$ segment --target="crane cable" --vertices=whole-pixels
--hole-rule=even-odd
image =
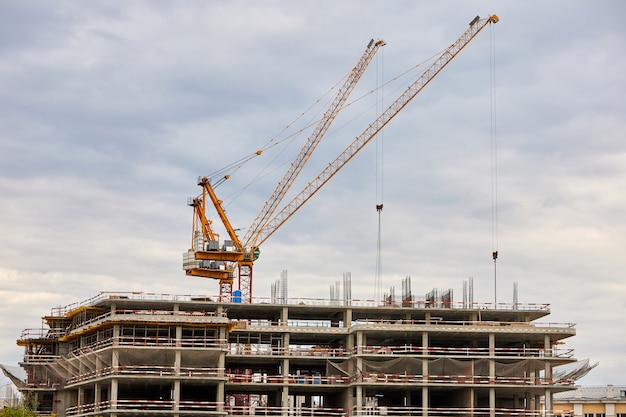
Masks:
[[[288,140],[293,140],[304,131],[318,123],[319,119],[309,121],[305,126],[290,134],[282,137],[293,125],[307,114],[342,83],[347,78],[349,74],[347,74],[335,84],[297,116],[294,120],[289,123],[281,130],[268,140],[265,145],[254,152],[208,175],[207,178],[216,179],[216,183],[213,184],[214,188],[230,177],[230,175],[239,169],[249,161],[261,155],[263,152]]]
[[[216,187],[227,179],[250,160],[255,158],[270,149],[281,144],[286,141],[293,140],[300,134],[318,123],[320,119],[311,120],[303,127],[292,133],[283,137],[282,135],[290,129],[299,120],[316,106],[342,83],[347,78],[349,74],[347,74],[331,87],[321,96],[291,122],[267,141],[265,145],[258,150],[206,176],[212,179],[217,178],[213,186]],[[344,108],[349,107],[369,96],[376,94],[387,85],[397,81],[413,71],[416,70],[432,60],[443,52],[442,50],[389,80],[379,85],[374,89],[367,92],[344,105]]]
[[[494,264],[494,305],[497,305],[497,267],[499,231],[498,230],[498,175],[497,152],[496,110],[496,82],[495,59],[495,32],[494,25],[490,25],[490,121],[491,157],[491,171],[492,217],[492,256]]]
[[[349,75],[348,73],[338,81],[293,120],[267,141],[265,145],[254,152],[207,175],[212,181],[213,188],[216,188],[227,180],[238,170],[251,160],[261,155],[266,151],[287,141],[292,141],[305,131],[318,123],[320,119],[310,120],[304,126],[293,132],[285,136],[281,136],[294,126],[294,124],[322,102],[324,98],[329,96]],[[384,87],[407,76],[431,61],[441,54],[443,50],[423,60],[412,67],[385,82],[379,82],[377,78],[376,88],[365,93],[344,105],[345,108],[349,107],[369,96],[374,94],[378,97],[380,90],[384,100]],[[239,189],[228,197],[227,199],[231,204],[255,182],[290,162],[286,163],[276,167],[270,172],[260,173],[246,185]],[[379,113],[384,108],[377,98],[376,108]],[[273,163],[279,156],[275,156],[272,160]],[[377,272],[379,268],[377,265]]]
[[[382,255],[381,251],[382,241],[382,230],[381,221],[383,206],[383,196],[384,186],[383,177],[384,155],[384,129],[376,137],[376,208],[378,215],[377,244],[376,251],[375,293],[374,298],[375,302],[381,302],[382,298]],[[378,115],[384,108],[384,81],[381,88],[378,85],[379,80],[384,80],[384,50],[380,66],[380,76],[378,73],[379,66],[377,65],[376,90],[376,101],[377,105],[376,112]],[[381,91],[381,99],[378,98],[378,91]],[[377,64],[378,64],[380,59],[377,57]]]

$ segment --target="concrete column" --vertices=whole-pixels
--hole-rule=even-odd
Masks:
[[[95,360],[95,367],[96,375],[100,375],[102,370],[103,364],[100,354],[96,354],[95,357],[94,362]]]
[[[356,352],[357,354],[361,354],[363,353],[363,349],[365,342],[365,337],[363,333],[364,332],[359,331],[357,332],[356,333]],[[362,359],[359,357],[357,357],[357,361],[359,361]],[[359,363],[359,369],[361,369]]]
[[[216,402],[218,402],[217,410],[221,412],[226,402],[225,393],[225,380],[224,382],[223,380],[218,382],[216,392]]]
[[[219,379],[221,378],[217,385],[216,396],[216,401],[218,404],[217,411],[222,413],[225,403],[226,405],[225,385],[226,381],[224,380],[225,374],[225,367],[226,357],[228,349],[228,343],[225,326],[218,329],[218,337],[220,346],[223,347],[220,351],[216,365]]]
[[[119,344],[120,330],[120,326],[116,324],[113,328],[113,333],[114,343],[113,347],[111,351],[111,369],[115,372],[119,366],[119,350],[116,346]],[[114,377],[111,381],[109,397],[110,403],[113,410],[117,409],[118,393],[118,380]],[[114,417],[118,414],[114,413],[110,417]],[[114,311],[114,306],[112,306],[112,310]]]
[[[429,364],[428,360],[429,350],[429,337],[428,333],[422,333],[422,352],[424,356],[422,360],[422,375],[424,380],[427,380],[429,376]]]
[[[285,384],[282,388],[281,397],[281,405],[282,413],[281,411],[282,416],[288,416],[289,414],[289,386]]]
[[[94,407],[95,411],[99,411],[100,407],[99,408],[99,404],[101,401],[101,384],[97,381],[94,385]]]
[[[356,370],[357,372],[363,369],[363,361],[361,356],[359,355],[363,353],[363,348],[366,343],[366,337],[361,330],[356,333]],[[363,388],[360,384],[355,387],[355,401],[354,405],[359,409],[364,406]]]
[[[176,327],[175,342],[175,346],[180,347],[182,346],[182,326],[178,326]]]
[[[110,398],[111,408],[113,409],[117,409],[118,391],[118,380],[115,378],[111,380]]]
[[[284,333],[282,337],[282,345],[284,354],[288,354],[289,352],[290,338],[290,334],[288,333]]]
[[[489,337],[489,352],[490,356],[489,363],[489,374],[490,384],[494,384],[496,379],[495,364],[495,358],[494,360],[495,352],[495,334],[490,332]],[[489,400],[490,416],[495,416],[496,401],[496,397],[495,388],[491,387],[489,390]]]
[[[549,357],[552,356],[552,347],[550,335],[545,335],[544,338],[544,346],[545,356]]]
[[[174,361],[173,365],[174,369],[174,375],[179,377],[173,382],[172,389],[171,397],[172,405],[173,417],[177,417],[179,416],[178,412],[180,404],[181,388],[180,373],[181,375],[181,363],[182,363],[180,346],[179,342],[181,341],[182,337],[182,326],[177,326],[175,332],[175,344],[177,347],[174,354]],[[179,304],[175,303],[172,307],[173,314],[177,314],[179,310]]]
[[[547,415],[552,415],[553,411],[553,401],[552,392],[550,388],[546,388],[544,394],[544,401],[545,411]]]
[[[282,373],[283,381],[281,389],[281,406],[283,410],[283,415],[287,415],[289,412],[289,388],[290,380],[289,376],[290,372],[290,361],[287,357],[282,360]],[[289,347],[290,343],[290,333],[284,333],[282,339],[283,347],[285,354],[289,355],[288,354]],[[283,313],[286,313],[287,309],[283,309]],[[281,319],[282,321],[283,316],[282,314]],[[286,314],[284,317],[286,318]]]
[[[180,396],[181,388],[180,383],[180,379],[176,379],[174,382],[173,387],[172,397],[173,405],[173,410],[178,412],[179,408]]]
[[[429,334],[425,331],[422,335],[422,352],[424,356],[422,360],[422,375],[424,380],[427,381],[429,374],[429,363],[428,359],[429,353],[428,349],[429,347]],[[428,416],[429,400],[429,390],[427,386],[423,386],[422,389],[422,416]],[[430,320],[430,313],[426,313],[427,317],[426,318],[428,323]]]
[[[549,387],[546,388],[544,396],[545,400],[545,409],[549,416],[553,411],[553,403],[552,392]],[[552,356],[552,351],[551,340],[549,335],[545,335],[544,340],[544,344],[545,356]],[[544,375],[547,381],[552,380],[552,365],[547,359],[544,363]]]
[[[532,398],[533,398],[529,392],[527,390],[525,393],[525,410],[532,410]]]
[[[537,396],[530,394],[529,395],[528,409],[532,411],[536,411],[538,408]]]
[[[346,308],[348,309],[344,310],[343,317],[344,327],[350,327],[352,324],[352,309],[350,308]]]
[[[541,408],[541,396],[539,395],[535,395],[534,398],[534,410],[538,413],[540,412]]]
[[[182,353],[180,350],[176,350],[174,356],[174,373],[175,375],[179,376],[181,375],[182,359]]]
[[[281,311],[281,315],[280,320],[282,323],[280,323],[286,325],[288,321],[289,312],[287,306],[284,306]]]
[[[120,330],[120,325],[116,324],[113,328],[113,346],[114,346],[113,351],[114,355],[117,351],[118,350],[114,348],[117,346],[119,346]]]
[[[489,356],[490,354],[489,363],[489,371],[490,383],[494,383],[492,382],[495,381],[496,376],[495,369],[495,334],[491,333],[489,335]]]

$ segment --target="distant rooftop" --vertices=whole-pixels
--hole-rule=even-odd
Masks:
[[[609,385],[603,386],[597,386],[585,387],[579,386],[576,390],[557,393],[554,394],[554,400],[592,400],[615,399],[621,399],[626,400],[626,385]]]

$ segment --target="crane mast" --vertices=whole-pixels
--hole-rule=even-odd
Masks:
[[[495,14],[485,19],[475,18],[471,21],[468,29],[433,62],[422,74],[341,153],[316,177],[286,205],[276,213],[278,206],[335,118],[380,46],[384,45],[383,41],[370,41],[363,55],[348,77],[311,135],[255,219],[242,240],[239,239],[207,178],[202,178],[197,182],[203,189],[202,195],[188,202],[194,209],[192,247],[184,256],[183,267],[188,275],[217,279],[220,281],[220,298],[227,301],[232,293],[232,286],[235,273],[239,276],[240,293],[238,295],[243,302],[252,302],[252,276],[253,264],[259,253],[258,247],[265,241],[318,191],[372,139],[489,23],[496,23],[500,20]],[[211,221],[206,218],[207,199],[211,201],[230,238],[220,249],[219,245],[219,236],[212,231]]]

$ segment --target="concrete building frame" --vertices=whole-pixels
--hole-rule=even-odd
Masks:
[[[529,304],[403,303],[399,306],[356,301],[289,300],[282,304],[220,302],[210,298],[139,293],[102,293],[88,300],[52,310],[41,329],[26,329],[17,343],[26,349],[21,365],[29,376],[19,390],[35,394],[40,413],[61,417],[108,416],[280,415],[331,416],[395,415],[404,416],[528,416],[551,415],[553,394],[575,389],[573,380],[552,375],[554,367],[575,362],[573,350],[560,347],[563,340],[576,334],[574,325],[539,322],[550,314],[549,306]]]

